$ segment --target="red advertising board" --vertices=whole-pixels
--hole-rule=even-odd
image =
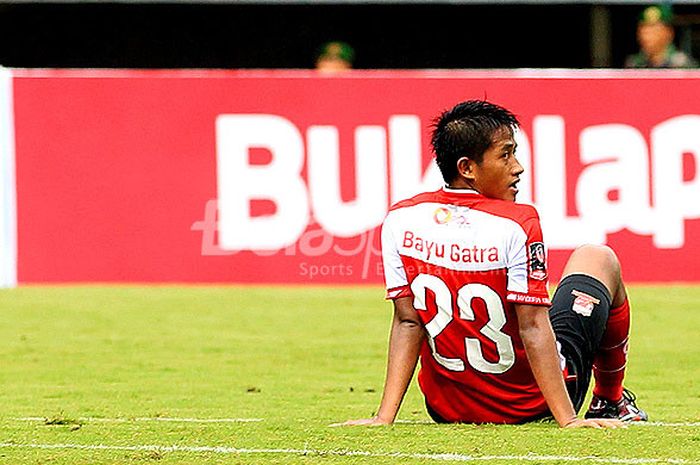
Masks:
[[[593,242],[611,244],[621,258],[628,282],[700,281],[700,147],[700,72],[688,71],[663,73],[615,71],[597,72],[491,72],[353,71],[338,77],[321,77],[310,71],[113,71],[13,70],[17,220],[17,274],[19,283],[99,282],[378,283],[382,281],[377,228],[391,203],[420,190],[439,187],[440,181],[431,159],[429,140],[431,122],[438,113],[460,101],[485,97],[514,111],[522,121],[518,152],[529,173],[522,184],[522,201],[534,202],[540,212],[549,252],[552,278],[556,278],[569,252],[578,244]]]

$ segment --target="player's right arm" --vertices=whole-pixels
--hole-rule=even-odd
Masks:
[[[393,423],[398,413],[401,404],[409,385],[416,367],[425,332],[413,304],[413,297],[401,297],[394,300],[394,313],[390,335],[387,368],[384,390],[379,409],[376,416],[366,419],[346,421],[343,425],[384,425]]]
[[[535,379],[546,401],[550,411],[559,425],[566,428],[582,427],[605,428],[615,428],[623,426],[619,420],[593,419],[578,419],[567,391],[560,366],[558,353],[556,348],[555,337],[548,315],[548,307],[517,304],[515,306],[518,319],[519,331]]]
[[[549,319],[549,301],[547,287],[547,274],[546,257],[539,218],[535,208],[520,205],[520,223],[526,236],[525,242],[520,237],[513,241],[508,287],[509,299],[514,305],[517,316],[520,336],[534,377],[552,415],[561,427],[591,427],[598,428],[623,426],[618,420],[578,419],[568,393],[563,376],[556,344],[556,338]]]

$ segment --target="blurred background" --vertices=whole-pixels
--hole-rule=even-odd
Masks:
[[[392,203],[442,184],[429,148],[430,122],[439,110],[467,98],[488,98],[516,111],[522,123],[519,157],[528,167],[518,200],[538,206],[550,249],[550,276],[555,276],[573,247],[588,242],[610,244],[627,266],[627,279],[638,282],[700,282],[700,179],[700,73],[697,69],[700,52],[700,2],[650,3],[625,0],[606,1],[336,0],[4,1],[0,0],[0,219],[0,284],[100,282],[382,283],[377,230]],[[349,71],[334,79],[319,71]],[[634,71],[616,68],[677,68]]]
[[[351,44],[355,52],[355,68],[413,69],[426,68],[567,68],[623,67],[626,56],[638,50],[635,33],[640,12],[649,2],[621,0],[588,2],[584,1],[452,0],[439,1],[423,0],[186,0],[155,1],[123,0],[117,2],[95,1],[6,1],[0,1],[0,65],[10,67],[183,68],[313,68],[316,48],[329,40],[341,40]],[[676,44],[689,55],[700,56],[700,3],[690,1],[673,3]]]

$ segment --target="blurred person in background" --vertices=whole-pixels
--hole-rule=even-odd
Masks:
[[[693,68],[698,66],[697,61],[683,52],[678,50],[673,43],[675,35],[673,24],[673,13],[669,4],[646,7],[640,15],[637,30],[637,39],[640,49],[639,53],[628,56],[625,62],[625,68]]]
[[[316,55],[315,69],[321,72],[328,73],[333,73],[345,71],[353,68],[355,53],[352,47],[347,43],[338,41],[334,41],[323,44],[319,49]]]

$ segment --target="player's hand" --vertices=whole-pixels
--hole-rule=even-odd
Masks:
[[[628,426],[621,421],[616,419],[604,419],[600,418],[582,419],[577,418],[564,425],[564,428],[586,428],[584,427],[593,428],[613,428],[625,428]]]
[[[331,424],[330,427],[349,426],[376,426],[391,425],[393,422],[386,420],[381,419],[377,416],[366,419],[349,420],[345,422],[341,423]]]

